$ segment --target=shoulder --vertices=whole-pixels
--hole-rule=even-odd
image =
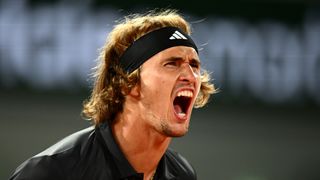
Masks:
[[[171,149],[168,149],[165,154],[167,161],[169,167],[174,169],[174,170],[178,175],[180,177],[185,177],[181,179],[188,179],[193,180],[197,179],[196,171],[194,169],[187,159],[177,152]]]
[[[94,132],[94,127],[88,127],[88,128],[81,130],[70,135],[64,138],[55,144],[48,148],[42,152],[34,156],[35,157],[48,156],[52,156],[60,154],[64,154],[63,153],[73,149],[74,150],[81,150],[86,144],[88,139]]]
[[[78,159],[80,159],[81,153],[85,147],[88,142],[88,139],[90,139],[90,135],[94,132],[94,128],[90,127],[77,132],[70,135],[60,141],[42,152],[34,156],[27,160],[18,167],[13,174],[10,179],[11,180],[29,179],[36,180],[44,179],[48,180],[55,179],[65,179],[65,172],[70,170],[76,164]]]

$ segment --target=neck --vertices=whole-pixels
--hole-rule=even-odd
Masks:
[[[169,145],[171,138],[163,135],[157,131],[149,125],[145,124],[143,120],[136,116],[131,115],[139,113],[129,113],[124,110],[124,112],[118,115],[115,120],[112,126],[114,136],[117,142],[127,159],[136,171],[140,173],[144,173],[144,179],[150,179],[154,174],[158,164],[161,158],[165,152]]]

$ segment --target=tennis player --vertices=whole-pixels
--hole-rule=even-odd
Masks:
[[[192,108],[205,106],[209,97],[215,90],[207,72],[202,69],[197,47],[190,35],[190,26],[183,17],[174,10],[152,11],[146,14],[125,17],[123,21],[118,23],[110,33],[101,52],[98,65],[95,70],[95,81],[91,96],[84,103],[83,116],[93,122],[94,126],[84,129],[69,136],[37,155],[27,160],[18,167],[10,179],[15,180],[136,180],[140,179],[149,180],[155,179],[170,180],[176,179],[187,180],[196,180],[196,172],[186,159],[178,153],[168,148],[172,138],[185,135],[188,131]]]

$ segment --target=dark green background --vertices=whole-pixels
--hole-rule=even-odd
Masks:
[[[320,125],[319,121],[320,113],[318,107],[281,106],[268,106],[261,104],[236,104],[220,102],[214,98],[205,108],[194,110],[190,131],[187,136],[173,140],[172,147],[188,158],[197,170],[199,179],[240,180],[313,180],[320,179],[319,169],[320,165],[320,146],[319,142],[320,136]],[[1,126],[1,168],[0,179],[6,179],[13,170],[17,166],[29,157],[36,154],[65,136],[90,125],[91,124],[80,118],[82,100],[88,97],[86,93],[55,93],[25,92],[1,92],[0,96]]]
[[[320,179],[320,146],[319,142],[320,136],[320,107],[311,101],[292,104],[266,104],[253,99],[233,97],[225,90],[214,96],[205,108],[195,110],[192,118],[190,131],[188,135],[182,138],[175,139],[171,147],[180,152],[193,164],[197,171],[199,179],[234,180],[315,180]],[[73,91],[49,90],[51,91],[36,90],[24,87],[16,87],[12,89],[0,89],[0,109],[1,121],[0,132],[1,142],[0,169],[0,179],[7,179],[16,167],[29,157],[38,153],[55,142],[69,134],[91,125],[80,118],[81,106],[83,100],[89,96],[89,90]],[[94,10],[108,6],[112,6],[125,14],[135,12],[140,9],[144,11],[155,7],[164,8],[176,8],[185,13],[190,13],[199,17],[218,16],[236,18],[241,18],[253,23],[271,19],[294,26],[301,23],[307,10],[313,12],[317,12],[319,5],[313,1],[248,1],[204,1],[158,1],[154,2],[146,1],[129,1],[119,0],[110,2],[99,0],[94,1],[86,1]],[[53,4],[60,1],[34,1],[27,1],[31,8],[44,4]],[[71,4],[79,1],[70,1]]]

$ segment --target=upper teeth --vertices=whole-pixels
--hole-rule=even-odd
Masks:
[[[189,90],[184,90],[179,92],[178,91],[177,96],[184,96],[189,97],[193,97],[193,92]]]

